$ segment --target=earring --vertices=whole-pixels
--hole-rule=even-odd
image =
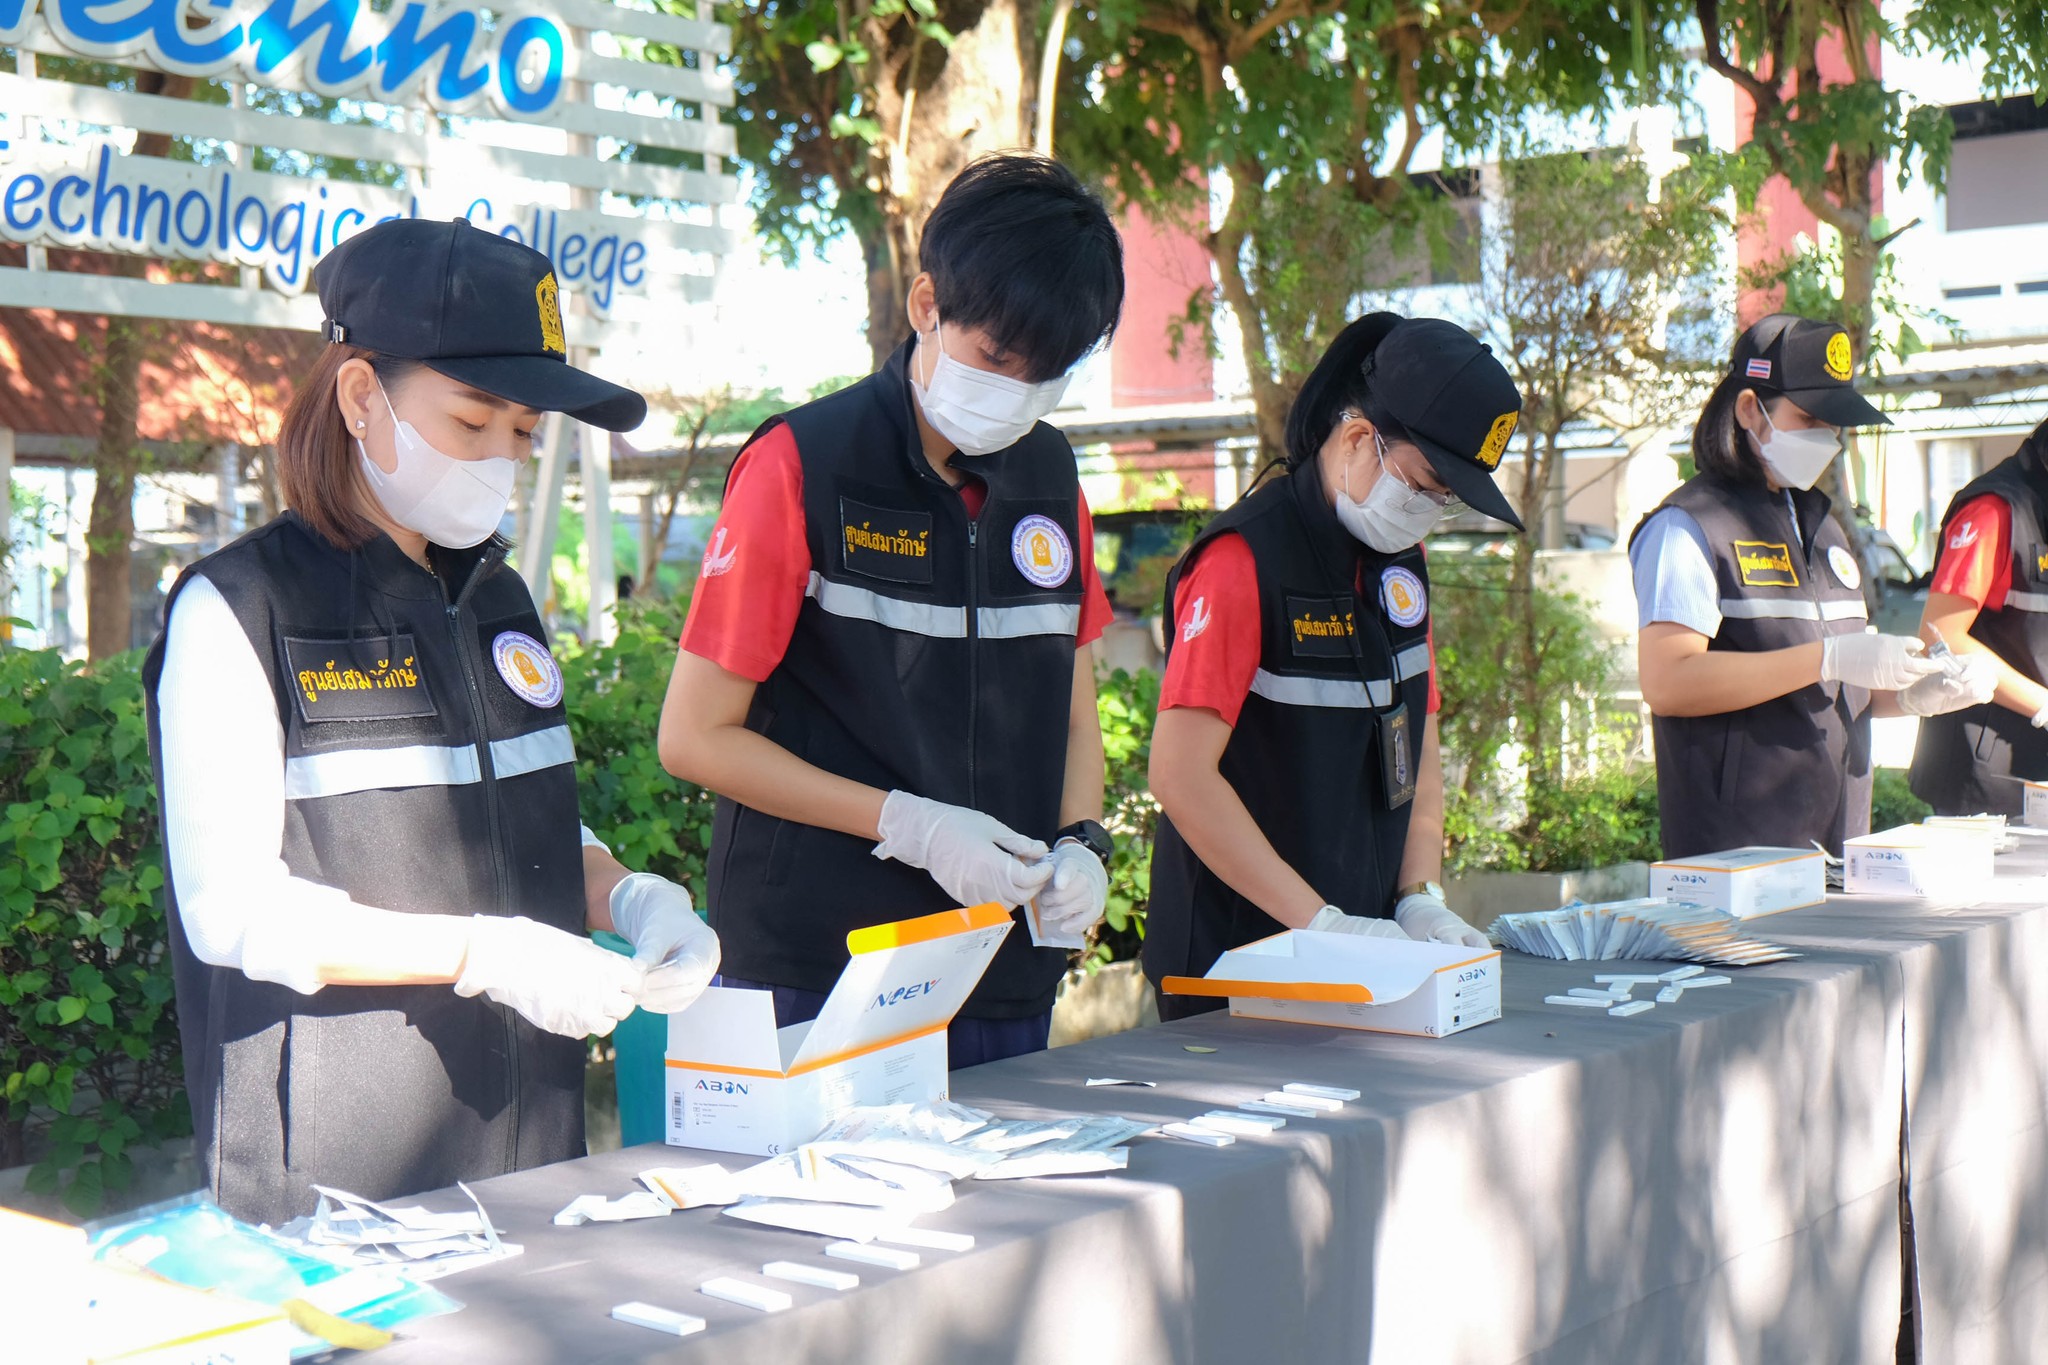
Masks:
[[[357,419],[354,425],[358,430],[366,428],[366,422],[362,419]]]

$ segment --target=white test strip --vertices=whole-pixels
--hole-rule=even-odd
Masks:
[[[1356,1089],[1326,1086],[1306,1083],[1292,1082],[1283,1085],[1282,1091],[1288,1094],[1343,1101],[1353,1101],[1360,1098],[1362,1092]]]
[[[1631,988],[1627,987],[1615,988],[1598,988],[1577,987],[1568,989],[1569,995],[1608,1002],[1627,998]]]
[[[836,1258],[898,1270],[908,1270],[918,1267],[922,1260],[917,1252],[898,1248],[844,1241],[827,1244],[825,1254]]]
[[[1191,1120],[1192,1125],[1241,1136],[1259,1136],[1268,1134],[1286,1125],[1286,1120],[1280,1117],[1218,1110],[1205,1113]]]
[[[1655,998],[1656,1002],[1668,1004],[1679,1001],[1684,991],[1684,983],[1673,983],[1660,989]]]
[[[769,1277],[842,1292],[857,1287],[860,1283],[859,1276],[852,1272],[812,1266],[790,1261],[775,1261],[763,1265],[762,1273]]]
[[[1549,995],[1543,998],[1545,1003],[1570,1006],[1600,1008],[1607,1008],[1613,1004],[1613,997],[1607,995],[1603,992],[1590,996],[1564,995]]]
[[[1644,1001],[1635,1001],[1615,1006],[1607,1011],[1610,1017],[1629,1017],[1655,1008],[1653,1001]]]
[[[1237,1139],[1229,1133],[1200,1128],[1184,1121],[1165,1125],[1159,1130],[1163,1133],[1209,1146],[1220,1147],[1231,1145]]]
[[[705,1319],[637,1301],[614,1306],[610,1311],[610,1316],[619,1321],[679,1336],[685,1336],[705,1330],[707,1323]]]
[[[1332,1112],[1343,1110],[1345,1102],[1339,1099],[1293,1091],[1276,1091],[1265,1094],[1262,1098],[1267,1103],[1285,1105]]]
[[[732,1277],[717,1277],[699,1286],[699,1292],[711,1297],[766,1312],[784,1311],[793,1305],[793,1298],[789,1293],[766,1286],[757,1285]]]
[[[1271,1100],[1248,1100],[1240,1103],[1239,1110],[1249,1113],[1280,1116],[1286,1118],[1315,1118],[1323,1116],[1327,1111],[1296,1104]]]
[[[898,1246],[915,1247],[956,1252],[970,1250],[975,1246],[975,1238],[971,1234],[913,1227],[907,1227],[879,1233],[876,1240]]]
[[[1689,979],[1682,983],[1686,989],[1693,989],[1712,986],[1731,984],[1732,979],[1724,974],[1714,976],[1701,976]]]
[[[1622,974],[1604,974],[1594,976],[1595,983],[1616,984],[1655,984],[1664,978],[1656,975]]]
[[[1705,974],[1706,968],[1697,964],[1688,964],[1663,973],[1658,979],[1667,982],[1680,981]]]

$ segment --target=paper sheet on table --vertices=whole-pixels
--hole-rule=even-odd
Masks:
[[[814,1234],[838,1240],[870,1242],[883,1232],[899,1230],[910,1225],[916,1215],[912,1212],[855,1205],[827,1204],[777,1199],[746,1199],[722,1211],[725,1216],[759,1224]]]
[[[952,1178],[942,1173],[882,1161],[856,1153],[838,1155],[825,1145],[812,1144],[793,1152],[774,1157],[734,1175],[735,1188],[748,1199],[804,1200],[822,1203],[858,1205],[919,1212],[934,1212],[951,1206],[953,1201]]]
[[[556,1226],[577,1226],[590,1222],[619,1222],[666,1216],[676,1210],[675,1206],[657,1193],[641,1190],[613,1199],[594,1194],[579,1195],[553,1217]]]

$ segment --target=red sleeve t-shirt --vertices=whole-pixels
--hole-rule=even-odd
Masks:
[[[793,434],[786,424],[776,426],[737,458],[703,563],[681,639],[681,648],[757,683],[765,681],[784,657],[808,589],[812,566],[803,513],[801,460]],[[1084,578],[1077,647],[1087,647],[1101,636],[1112,612],[1095,563],[1091,517],[1084,495],[1078,499],[1078,560]],[[958,489],[970,517],[978,516],[987,496],[985,486],[971,478]]]
[[[2004,498],[1987,493],[1966,503],[1947,527],[1929,591],[1969,599],[1981,609],[2002,608],[2011,585],[2011,511]]]
[[[1160,709],[1185,707],[1212,710],[1234,728],[1256,675],[1262,647],[1262,616],[1253,554],[1241,535],[1228,532],[1210,543],[1185,571],[1176,590],[1175,646],[1169,657],[1161,689]],[[1430,664],[1427,712],[1437,714],[1441,703],[1436,674],[1432,624],[1429,637]]]

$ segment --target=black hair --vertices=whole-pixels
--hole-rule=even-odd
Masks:
[[[983,330],[998,347],[1027,361],[1026,377],[1035,383],[1057,378],[1115,330],[1124,295],[1122,243],[1102,200],[1061,163],[1029,152],[1003,152],[976,158],[949,184],[924,224],[919,247],[920,268],[932,275],[940,321]]]
[[[1286,467],[1295,470],[1316,456],[1345,411],[1355,411],[1367,418],[1388,443],[1408,439],[1409,434],[1374,391],[1371,376],[1376,348],[1402,319],[1397,313],[1377,312],[1350,322],[1331,342],[1303,384],[1289,412],[1286,427]]]

